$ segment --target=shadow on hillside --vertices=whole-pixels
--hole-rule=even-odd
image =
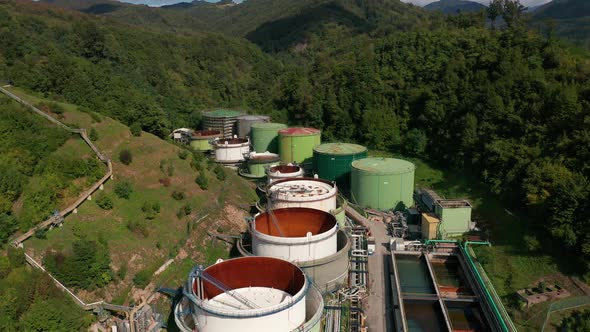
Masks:
[[[266,52],[277,52],[286,50],[296,45],[305,43],[310,33],[314,32],[323,25],[329,23],[336,23],[351,28],[358,33],[366,32],[371,29],[370,24],[363,18],[347,10],[337,3],[331,2],[307,9],[295,15],[266,23],[260,26],[255,30],[247,34],[246,38],[259,46]]]
[[[105,4],[97,4],[83,10],[83,12],[87,13],[88,14],[100,15],[109,13],[113,12],[117,10],[121,7],[120,5],[104,3]]]

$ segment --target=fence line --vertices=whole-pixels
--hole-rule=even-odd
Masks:
[[[106,164],[107,168],[106,174],[78,197],[76,201],[66,207],[56,215],[54,215],[30,229],[25,233],[13,239],[12,244],[16,247],[21,247],[23,242],[33,235],[37,231],[61,222],[65,216],[72,212],[86,200],[102,185],[112,177],[113,172],[111,160],[105,157],[100,151],[92,142],[87,135],[85,129],[75,129],[68,126],[51,116],[43,112],[28,102],[7,90],[3,87],[0,87],[0,92],[51,122],[72,133],[78,134],[93,151],[100,160]],[[40,264],[25,252],[25,259],[29,265],[40,270],[45,273],[52,279],[56,286],[70,296],[78,306],[85,310],[99,310],[106,309],[128,313],[130,316],[130,323],[133,327],[133,315],[140,306],[133,308],[108,303],[101,301],[86,303],[65,286]]]

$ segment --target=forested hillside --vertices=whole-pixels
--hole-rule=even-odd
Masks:
[[[435,10],[440,11],[446,14],[455,14],[459,12],[472,12],[485,10],[486,6],[474,1],[458,0],[439,0],[441,1],[436,1],[424,6],[425,9],[430,10]]]
[[[18,85],[87,106],[120,119],[128,124],[138,120],[145,130],[164,136],[172,126],[198,124],[199,109],[214,105],[239,106],[274,115],[277,120],[323,128],[325,140],[354,140],[374,148],[418,154],[448,166],[476,174],[490,186],[491,190],[538,220],[539,236],[555,239],[558,248],[580,260],[579,267],[587,268],[590,261],[590,206],[588,202],[590,169],[590,65],[587,60],[568,53],[555,39],[547,39],[526,30],[519,15],[512,16],[507,28],[486,29],[482,16],[465,14],[447,18],[393,1],[338,1],[338,10],[345,8],[349,19],[315,20],[313,25],[296,24],[303,12],[268,23],[296,34],[300,26],[306,30],[295,38],[271,38],[274,43],[267,54],[246,40],[206,33],[172,35],[111,24],[76,13],[39,9],[38,5],[2,5],[2,34],[1,67],[4,75]],[[255,42],[265,45],[261,37]]]
[[[537,8],[533,14],[532,22],[534,26],[545,31],[549,31],[558,37],[563,38],[583,47],[590,50],[590,1],[584,0],[555,0]]]

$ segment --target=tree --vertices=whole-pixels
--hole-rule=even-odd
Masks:
[[[132,155],[131,151],[128,149],[122,149],[119,154],[119,159],[122,164],[127,165],[131,164],[133,158]]]
[[[128,181],[121,181],[116,184],[114,190],[115,194],[120,198],[129,199],[131,195],[133,192],[133,188],[132,184]]]
[[[225,180],[227,176],[225,171],[225,167],[219,164],[217,164],[214,169],[214,173],[216,174],[216,178],[220,181],[224,181]]]
[[[590,332],[590,310],[580,311],[575,310],[570,316],[563,319],[561,323],[561,330],[564,331],[589,332]]]
[[[132,135],[136,137],[142,136],[141,135],[142,131],[142,127],[140,123],[139,122],[135,122],[131,124],[130,129]]]
[[[91,128],[89,135],[90,140],[92,141],[96,141],[100,138],[99,137],[98,133],[95,128]]]
[[[106,195],[102,195],[96,200],[96,204],[101,208],[104,210],[111,210],[113,207],[113,203],[111,199]]]
[[[494,29],[494,26],[496,18],[501,15],[502,11],[502,8],[503,0],[492,0],[489,4],[488,8],[486,9],[486,13],[488,18],[491,22],[492,29]]]
[[[199,186],[202,190],[207,190],[209,185],[207,176],[206,175],[204,171],[201,171],[199,175],[195,180],[195,181]]]
[[[428,141],[426,134],[422,130],[414,128],[409,131],[406,135],[404,139],[404,147],[408,153],[418,156],[420,156],[424,154]]]

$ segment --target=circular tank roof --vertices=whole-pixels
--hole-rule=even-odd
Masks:
[[[298,127],[294,127],[292,128],[288,128],[280,130],[278,131],[279,135],[286,136],[308,136],[317,135],[321,133],[322,132],[318,129],[312,128]]]
[[[283,208],[274,210],[273,209],[271,215],[267,212],[258,215],[255,220],[255,229],[259,232],[270,236],[294,238],[297,237],[306,237],[309,231],[313,235],[322,234],[332,229],[336,226],[337,222],[334,216],[329,213],[319,210],[308,208]],[[279,225],[281,232],[276,227],[275,222]]]
[[[291,165],[276,165],[278,166],[271,167],[269,170],[270,174],[271,173],[279,172],[285,174],[290,173],[294,173],[299,172],[301,168],[299,166]]]
[[[204,116],[213,117],[217,117],[221,118],[226,117],[236,117],[242,115],[242,111],[223,109],[218,109],[213,111],[207,112],[203,114]]]
[[[266,163],[279,161],[281,159],[280,158],[278,154],[270,153],[252,153],[250,156],[249,162],[255,164]]]
[[[249,287],[260,287],[277,289],[285,292],[293,296],[305,287],[305,276],[302,270],[292,263],[276,258],[251,256],[232,259],[217,263],[205,269],[206,273],[230,289],[237,289]],[[203,284],[204,292],[203,299],[211,299],[224,292],[206,280]],[[196,287],[196,282],[193,286],[195,294],[197,292]]]
[[[352,162],[352,167],[359,170],[366,172],[377,174],[400,174],[409,172],[415,170],[415,165],[408,161],[399,159],[391,158],[366,158],[358,160]]]
[[[361,145],[349,143],[325,143],[314,147],[314,151],[318,153],[334,155],[350,155],[365,152],[367,151],[367,148]]]
[[[280,129],[288,127],[284,124],[280,123],[273,123],[263,122],[261,123],[255,123],[251,125],[251,128],[262,129],[275,129],[277,130]]]

